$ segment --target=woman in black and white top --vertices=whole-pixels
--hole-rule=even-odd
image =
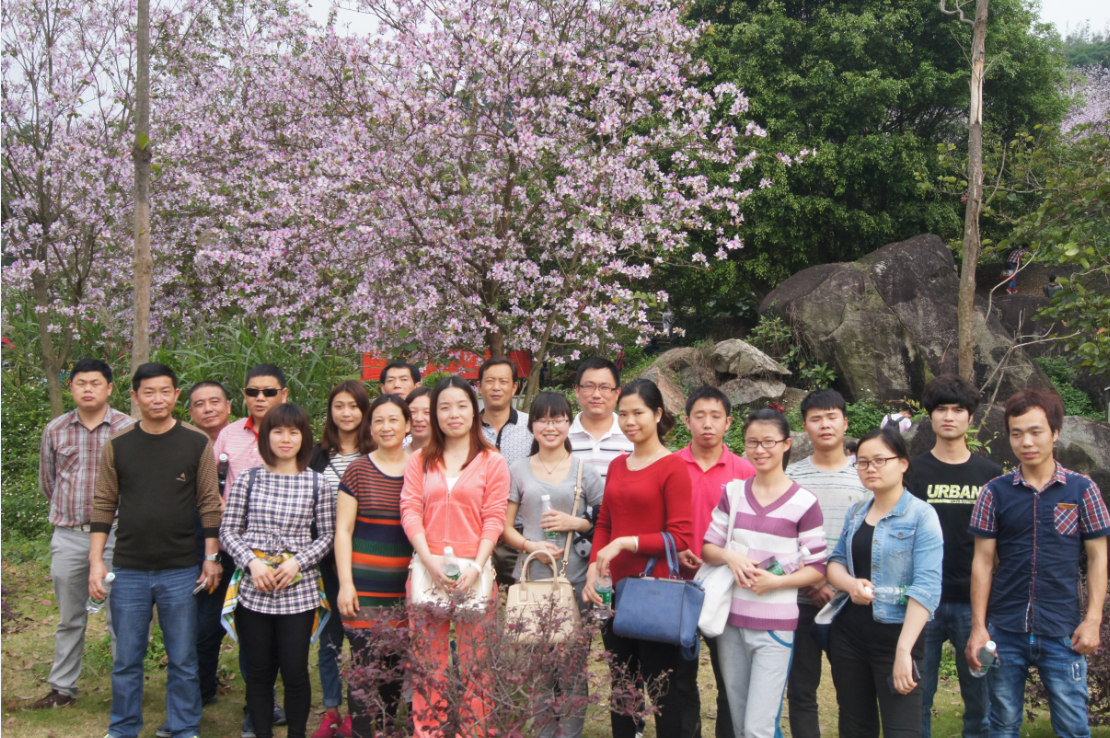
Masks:
[[[337,384],[330,393],[323,437],[313,450],[309,468],[322,474],[333,490],[338,490],[340,481],[351,463],[373,451],[376,447],[370,432],[370,399],[363,383],[355,379]],[[343,699],[343,690],[338,659],[344,640],[344,629],[338,613],[339,582],[333,552],[320,563],[320,571],[333,616],[328,622],[320,638],[318,661],[323,698],[322,730],[326,732],[328,727],[349,729],[349,716],[345,721],[340,718],[339,709]]]
[[[259,452],[265,465],[239,476],[231,489],[220,529],[221,541],[243,573],[239,586],[235,621],[241,647],[247,655],[246,693],[257,738],[272,738],[273,690],[277,672],[282,671],[289,738],[304,738],[311,702],[308,656],[316,610],[320,604],[317,565],[332,547],[335,532],[336,490],[320,475],[308,468],[313,436],[307,414],[296,405],[280,404],[271,409],[263,419],[258,433]]]

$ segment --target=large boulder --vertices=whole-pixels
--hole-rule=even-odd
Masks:
[[[752,378],[740,377],[725,382],[719,386],[720,391],[726,395],[733,406],[760,404],[779,401],[783,396],[786,390],[785,384],[777,379],[762,377]]]
[[[679,383],[671,372],[665,370],[657,363],[652,365],[638,377],[652,381],[659,387],[666,409],[676,416],[684,414],[685,410],[685,396]]]
[[[701,349],[690,347],[678,347],[666,351],[655,360],[654,364],[673,375],[677,375],[679,381],[684,388],[691,391],[704,385],[716,387],[719,383],[717,375],[710,366],[707,352]]]
[[[727,339],[716,344],[710,359],[713,367],[718,373],[734,375],[738,377],[762,376],[767,375],[789,376],[791,372],[779,363],[763,352],[740,339]]]
[[[869,395],[883,402],[918,396],[934,375],[957,370],[957,310],[959,282],[952,253],[936,235],[924,235],[883,247],[856,262],[822,265],[801,271],[772,291],[761,304],[761,313],[777,314],[794,327],[820,360],[835,368],[841,388],[853,401]],[[986,302],[979,299],[973,325],[975,374],[979,382],[984,382],[1014,345],[1013,339],[996,317],[986,315]],[[1025,387],[1052,388],[1050,380],[1022,349],[1014,349],[1002,375],[999,397],[1004,398]]]

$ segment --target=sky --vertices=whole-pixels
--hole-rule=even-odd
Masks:
[[[1067,35],[1068,30],[1074,30],[1089,19],[1092,31],[1102,31],[1107,29],[1110,24],[1110,0],[1041,0],[1041,10],[1040,14],[1043,21],[1054,23],[1061,36]]]

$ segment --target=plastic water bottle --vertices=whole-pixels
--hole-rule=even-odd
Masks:
[[[761,563],[760,567],[775,575],[782,576],[798,571],[804,565],[803,561],[805,557],[810,556],[810,551],[804,545],[797,553],[787,555],[782,558],[772,557]]]
[[[905,605],[909,602],[906,593],[909,587],[905,585],[899,585],[894,587],[888,586],[883,586],[872,588],[865,588],[869,593],[873,595],[875,600],[891,604]]]
[[[613,583],[611,577],[598,577],[595,582],[595,591],[601,599],[603,603],[601,607],[597,609],[595,617],[600,620],[606,620],[611,615],[612,605]]]
[[[550,500],[550,495],[541,495],[541,515],[545,514],[553,509]],[[559,536],[559,531],[548,530],[544,532],[545,538],[548,542],[557,543]]]
[[[971,672],[972,677],[981,678],[986,676],[989,671],[997,662],[997,647],[994,641],[989,641],[978,651],[978,657],[981,665],[980,669]]]
[[[461,568],[458,560],[454,553],[453,548],[449,546],[444,548],[444,572],[448,578],[454,581],[458,580],[461,574]]]
[[[86,605],[86,611],[91,614],[101,611],[107,599],[107,595],[110,591],[111,585],[115,578],[114,573],[110,572],[103,578],[103,586],[106,592],[105,598],[99,599],[94,599],[91,595],[88,599]]]

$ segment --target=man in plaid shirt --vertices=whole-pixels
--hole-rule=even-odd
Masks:
[[[1089,478],[1066,469],[1054,459],[1053,449],[1065,415],[1059,396],[1039,390],[1024,390],[1007,401],[1004,416],[1012,447],[1021,467],[988,483],[981,492],[972,515],[970,533],[976,537],[971,586],[972,629],[965,653],[971,670],[981,669],[980,651],[991,639],[997,646],[998,666],[991,672],[991,738],[1017,737],[1023,718],[1023,705],[1029,666],[1035,666],[1047,690],[1054,733],[1065,738],[1090,736],[1087,714],[1088,699],[1086,655],[1098,649],[1107,582],[1107,537],[1110,533],[1110,516],[1096,484]],[[1088,609],[1082,614],[1079,593],[1080,553],[1087,550]]]
[[[32,704],[32,709],[72,705],[78,692],[76,682],[80,676],[87,621],[85,606],[88,595],[90,528],[93,498],[103,444],[111,435],[134,422],[132,418],[109,407],[108,400],[113,388],[111,366],[97,359],[82,359],[73,366],[69,387],[77,408],[56,418],[47,425],[42,434],[39,477],[40,488],[50,504],[49,521],[54,527],[51,545],[51,572],[60,613],[60,618],[55,637],[55,658],[49,677],[50,693]],[[110,568],[115,541],[114,527],[105,548],[105,561]],[[114,652],[115,636],[109,611],[108,624]]]

